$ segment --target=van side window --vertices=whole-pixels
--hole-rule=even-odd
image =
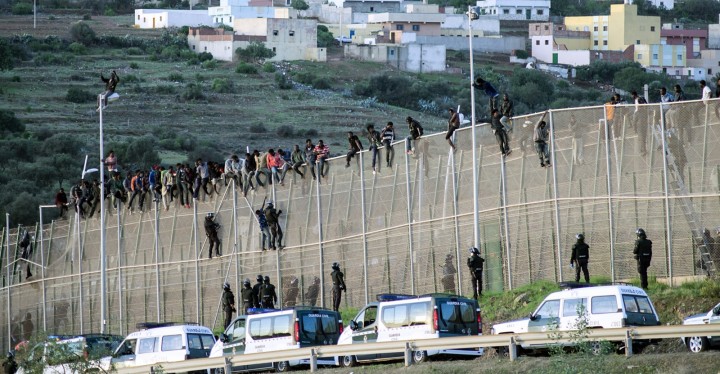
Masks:
[[[542,318],[555,318],[559,317],[560,300],[549,300],[545,302],[535,314],[540,316]]]
[[[161,350],[166,351],[178,350],[183,349],[183,342],[182,335],[178,334],[176,335],[170,335],[162,337]]]
[[[642,296],[628,295],[623,295],[623,299],[625,306],[626,312],[630,313],[634,313],[653,314],[652,307],[651,309],[650,303],[647,297]]]
[[[238,320],[233,324],[231,329],[229,329],[230,335],[228,338],[231,343],[235,343],[245,338],[245,320]]]
[[[585,306],[586,303],[584,297],[579,299],[566,299],[563,304],[563,317],[571,317],[578,316],[578,309],[581,308],[587,313],[587,309]]]
[[[138,354],[149,353],[156,351],[156,347],[158,338],[156,337],[151,337],[153,338],[149,338],[141,339],[139,342]]]
[[[371,325],[376,322],[377,314],[377,308],[378,307],[374,306],[373,307],[367,308],[364,314],[363,325],[363,326],[367,326]]]
[[[424,325],[429,324],[429,312],[428,314],[429,309],[427,303],[416,303],[410,305],[410,326],[419,325]]]
[[[615,313],[618,311],[617,300],[616,296],[611,295],[607,296],[597,296],[591,298],[591,310],[592,314],[596,314]]]
[[[291,315],[284,315],[282,316],[278,316],[273,318],[273,337],[280,337],[291,336]]]
[[[252,320],[250,323],[250,335],[256,339],[263,339],[272,337],[272,317],[263,318]]]
[[[214,339],[212,335],[206,334],[187,334],[188,344],[188,349],[200,349],[207,350],[211,349],[214,344]]]
[[[128,339],[130,340],[125,340],[121,345],[116,351],[115,357],[123,356],[128,355],[134,355],[137,341],[136,339]]]
[[[407,305],[395,305],[397,306],[386,307],[383,309],[382,316],[382,320],[385,325],[390,328],[400,327],[408,325],[408,320]]]

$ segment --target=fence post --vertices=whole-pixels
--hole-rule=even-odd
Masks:
[[[322,179],[321,174],[323,170],[316,163],[317,171],[316,195],[317,197],[317,206],[318,238],[318,253],[319,261],[318,261],[320,281],[320,306],[325,308],[325,286],[324,282],[323,259],[323,242],[322,219],[322,214],[321,193],[320,184]]]
[[[410,185],[409,155],[406,151],[405,156],[406,191],[407,207],[408,240],[409,255],[409,259],[411,294],[415,294],[416,290],[415,285],[414,256],[413,236],[412,223],[413,222],[412,213],[413,198]],[[411,141],[408,137],[406,140],[406,149]]]
[[[626,346],[626,357],[630,357],[633,355],[632,342],[632,336],[629,329],[626,332],[625,344]]]
[[[225,373],[230,374],[232,373],[232,364],[229,357],[225,357]]]
[[[407,341],[405,344],[404,358],[405,362],[405,367],[409,367],[411,365],[412,361],[412,352],[409,341],[408,343]]]
[[[510,339],[509,350],[509,358],[511,362],[516,360],[517,358],[517,349],[515,339],[515,337],[511,337]]]
[[[315,348],[311,349],[310,360],[310,371],[312,372],[316,372],[317,370],[317,352]]]

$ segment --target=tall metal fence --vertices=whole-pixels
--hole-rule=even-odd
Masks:
[[[358,308],[381,292],[416,294],[456,289],[458,293],[471,294],[466,260],[476,223],[479,227],[481,251],[485,259],[485,288],[501,291],[540,279],[555,281],[574,279],[574,271],[569,267],[570,249],[578,232],[584,232],[591,249],[590,272],[616,280],[633,278],[637,274],[632,252],[636,227],[644,227],[655,247],[650,274],[662,278],[714,273],[715,247],[702,230],[720,225],[720,146],[719,101],[656,105],[577,108],[550,111],[545,118],[550,128],[551,167],[541,167],[533,142],[533,129],[541,114],[513,118],[510,139],[512,154],[503,159],[489,125],[476,126],[479,220],[474,222],[471,128],[456,131],[457,152],[452,153],[443,133],[425,137],[411,143],[401,140],[394,144],[394,154],[388,167],[387,150],[381,147],[373,174],[371,152],[363,151],[345,167],[343,157],[330,160],[327,175],[317,183],[306,171],[304,179],[289,170],[284,186],[274,184],[244,196],[232,184],[188,209],[179,205],[131,214],[108,207],[106,220],[108,332],[120,334],[131,332],[140,321],[195,321],[211,327],[220,326],[220,286],[228,279],[237,295],[243,279],[269,274],[285,306],[295,277],[298,281],[297,304],[311,304],[310,290],[318,277],[320,288],[317,305],[331,305],[330,264],[340,262],[349,287],[341,305]],[[90,333],[100,331],[99,219],[80,219],[73,215],[68,219],[26,229],[34,234],[34,253],[23,256],[19,246],[21,227],[2,230],[2,286],[0,296],[6,306],[0,310],[0,342],[4,350],[33,332],[44,331],[48,334]],[[283,212],[280,221],[284,231],[286,249],[260,252],[260,230],[253,214],[266,196]],[[217,213],[224,256],[210,259],[202,219],[209,210]],[[405,153],[405,144],[414,145],[414,154]]]

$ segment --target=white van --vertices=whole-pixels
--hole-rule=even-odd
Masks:
[[[654,326],[660,324],[658,315],[651,301],[643,289],[628,285],[591,286],[578,283],[560,284],[570,288],[549,294],[536,310],[527,318],[494,325],[491,330],[492,334],[511,334],[529,332],[545,332],[557,325],[557,331],[571,331],[576,329],[578,318],[578,307],[583,305],[586,315],[589,329],[606,328],[619,328],[631,326]],[[637,341],[637,345],[633,343],[633,350],[638,352],[650,342]],[[521,348],[526,349],[547,348],[543,345],[532,345],[522,344]]]
[[[233,320],[212,350],[210,357],[218,357],[230,355],[278,351],[278,357],[282,357],[281,351],[324,345],[335,345],[344,327],[339,313],[328,309],[316,307],[295,306],[282,310],[250,308],[248,316],[240,316]],[[310,364],[309,359],[284,361],[280,361],[234,367],[232,372],[274,369],[279,372],[284,372],[295,366]],[[335,358],[317,358],[318,365],[335,365]]]
[[[28,372],[41,372],[45,374],[71,374],[100,371],[103,367],[103,358],[113,352],[122,340],[122,336],[105,334],[84,334],[39,344],[34,346],[27,359],[29,363]],[[25,368],[20,367],[17,374],[25,374]]]
[[[174,323],[152,324],[138,324],[139,328],[145,327],[146,329],[129,334],[123,341],[113,354],[111,362],[115,369],[161,363],[183,361],[189,359],[208,357],[212,348],[215,343],[215,339],[210,329],[203,326],[184,324],[175,325]]]
[[[482,335],[482,323],[480,310],[476,300],[449,294],[431,294],[419,296],[388,294],[377,295],[378,302],[371,303],[362,308],[354,319],[349,322],[349,327],[341,335],[337,345],[360,344],[371,342],[407,341],[469,335]],[[403,358],[404,352],[385,354],[349,355],[336,358],[336,365],[350,367],[359,362],[367,362],[399,359]],[[463,349],[414,351],[412,357],[414,362],[424,362],[429,356],[438,355],[481,356],[484,349],[478,349]]]

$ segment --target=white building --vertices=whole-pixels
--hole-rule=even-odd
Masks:
[[[660,8],[664,7],[666,9],[670,10],[674,8],[674,4],[675,0],[650,0],[650,4],[651,3],[656,7]]]
[[[345,56],[362,60],[383,63],[393,66],[400,70],[420,73],[427,72],[443,72],[446,68],[446,49],[444,45],[404,44],[401,45],[395,44],[361,45],[351,44],[345,46]]]
[[[502,20],[516,20],[539,21],[546,21],[549,19],[551,4],[551,0],[486,0],[482,1],[477,1],[476,5],[479,9],[479,14],[496,15]]]
[[[207,11],[212,18],[216,25],[233,25],[234,19],[249,18],[297,18],[297,12],[295,9],[283,7],[261,6],[250,6],[248,0],[221,0],[220,6],[213,7],[209,7]]]
[[[190,26],[190,27],[207,26],[213,26],[214,24],[212,19],[208,14],[207,10],[184,10],[162,9],[135,9],[135,28],[147,29]]]

